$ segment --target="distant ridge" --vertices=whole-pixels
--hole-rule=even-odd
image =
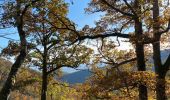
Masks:
[[[66,82],[70,84],[82,83],[86,81],[86,79],[90,78],[88,77],[92,75],[92,73],[87,69],[88,70],[84,70],[76,72],[69,74],[68,73],[64,75],[61,79],[61,81]],[[162,61],[163,63],[167,58],[170,53],[170,49],[165,49],[161,51],[161,55]],[[151,62],[153,62],[152,57],[151,58]]]
[[[86,81],[85,80],[89,78],[89,76],[93,75],[92,74],[88,69],[86,70],[81,70],[77,72],[72,73],[64,75],[61,79],[61,81],[66,82],[70,84],[82,83]]]

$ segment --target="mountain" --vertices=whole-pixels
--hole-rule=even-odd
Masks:
[[[163,62],[166,60],[170,53],[170,49],[165,49],[161,51],[161,58]]]
[[[62,81],[66,82],[70,84],[82,83],[86,81],[86,79],[88,79],[92,74],[88,69],[86,70],[84,70],[76,72],[70,74],[66,74],[61,78],[61,82]],[[161,57],[163,63],[167,58],[170,52],[170,49],[165,49],[161,51]],[[170,72],[166,74],[168,75],[169,76],[170,76]],[[151,59],[150,59],[152,63],[153,61],[151,56]],[[154,70],[154,69],[155,68],[151,69]]]
[[[87,80],[88,78],[92,73],[87,69],[88,70],[83,70],[76,72],[64,75],[61,79],[61,81],[66,82],[70,84],[82,83],[85,82],[86,78]]]

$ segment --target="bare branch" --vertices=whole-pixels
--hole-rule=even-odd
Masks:
[[[58,66],[55,68],[47,72],[47,74],[49,74],[61,68],[62,67],[67,67],[74,68],[76,66],[66,65],[62,65]]]
[[[109,3],[105,0],[100,0],[109,7],[122,14],[129,17],[134,17],[134,15],[123,11],[115,7]]]
[[[3,38],[14,41],[20,41],[18,40],[7,37],[3,35],[0,35],[0,38]]]
[[[167,72],[170,68],[170,53],[166,61],[163,66],[164,67],[164,71]]]
[[[80,40],[91,39],[104,38],[105,38],[113,36],[117,36],[123,38],[128,38],[131,36],[128,34],[123,34],[118,32],[114,32],[112,33],[100,34],[92,36],[87,35],[85,36],[81,36],[76,40],[79,41],[79,40],[82,41]]]
[[[126,60],[119,63],[111,62],[105,62],[103,63],[115,65],[111,68],[116,68],[120,66],[128,63],[136,60],[138,58],[133,58]]]

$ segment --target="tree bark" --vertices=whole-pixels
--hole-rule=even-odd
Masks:
[[[45,69],[44,67],[43,71],[42,75],[43,73],[42,78],[42,87],[41,96],[41,100],[46,100],[47,92],[47,74]]]
[[[165,75],[160,75],[160,73],[157,77],[156,82],[156,96],[157,100],[167,100],[166,89],[166,84]]]
[[[0,96],[1,100],[7,100],[9,97],[9,95],[11,91],[11,89],[15,82],[15,77],[17,73],[19,68],[20,68],[21,64],[23,63],[26,56],[26,54],[25,50],[22,50],[20,54],[17,58],[17,59],[14,64],[13,64],[7,79],[0,93]]]
[[[153,53],[154,65],[156,74],[158,75],[156,79],[156,96],[157,100],[167,100],[165,85],[166,83],[165,77],[166,73],[164,70],[164,68],[162,64],[161,58],[160,43],[161,34],[159,34],[160,29],[159,18],[159,5],[158,0],[153,0],[153,22],[154,20],[153,27],[154,37],[157,41],[152,44],[153,46]]]
[[[156,78],[156,96],[157,100],[167,100],[166,92],[164,91],[166,91],[166,87],[165,86],[166,82],[165,77],[166,73],[165,73],[163,68],[164,68],[162,65],[161,61],[160,48],[160,42],[156,42],[158,43],[153,43],[153,55],[154,63],[155,71],[158,76]]]
[[[43,37],[43,41],[44,39],[43,44],[44,49],[43,58],[43,66],[42,70],[43,68],[42,73],[42,87],[41,96],[41,100],[46,100],[47,92],[47,84],[48,86],[47,79],[48,76],[47,71],[47,48],[46,39],[47,39],[44,35]]]
[[[19,34],[21,45],[21,50],[19,54],[19,55],[16,60],[12,66],[7,79],[0,92],[0,99],[3,100],[7,100],[9,97],[10,91],[11,93],[11,88],[12,88],[15,82],[15,77],[18,71],[18,70],[21,66],[24,61],[25,58],[27,54],[27,44],[25,31],[23,31],[23,15],[21,15],[20,8],[21,7],[20,3],[17,3],[17,16],[16,20],[17,28]]]
[[[137,61],[137,65],[138,71],[146,71],[146,68],[144,56],[144,48],[143,44],[136,43],[136,51]],[[139,92],[139,100],[147,100],[148,98],[147,91],[147,87],[144,85],[139,85],[139,90],[138,88]],[[138,29],[137,30],[138,32]]]
[[[140,20],[140,14],[137,16],[135,16],[135,31],[136,41],[136,45],[135,43],[136,47],[135,49],[137,60],[137,65],[138,71],[146,71],[145,59],[144,52],[144,46],[141,42],[142,40],[141,36],[142,38],[143,31],[142,26],[142,22]],[[141,84],[138,89],[139,91],[139,100],[147,100],[148,98],[147,91],[147,87],[145,85]],[[141,6],[138,0],[135,0],[135,5],[134,5],[137,10],[137,13],[141,13]]]
[[[161,56],[160,47],[160,43],[159,41],[155,43],[153,43],[153,56],[154,62],[155,72],[158,76],[156,78],[156,96],[157,100],[167,100],[166,91],[166,79],[165,81],[166,71],[165,73],[164,68],[161,61]]]

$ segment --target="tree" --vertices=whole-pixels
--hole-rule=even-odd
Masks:
[[[137,61],[137,67],[139,71],[145,71],[146,69],[144,53],[144,44],[140,42],[142,42],[143,41],[141,37],[143,37],[142,22],[142,15],[143,13],[141,9],[141,1],[138,0],[130,1],[130,4],[127,0],[119,1],[113,0],[115,1],[105,0],[96,0],[91,2],[90,7],[88,10],[92,12],[100,11],[104,11],[106,12],[106,16],[101,19],[102,20],[97,23],[99,27],[105,27],[106,29],[104,32],[108,34],[108,35],[105,34],[105,36],[110,36],[109,35],[109,32],[111,37],[111,34],[119,37],[124,37],[128,38],[132,36],[131,35],[123,34],[121,32],[130,27],[134,27],[134,32],[133,32],[135,40],[135,41],[132,42],[134,43],[136,47],[135,46]],[[147,87],[143,85],[140,85],[139,88],[139,98],[142,100],[147,100]],[[110,28],[110,25],[112,25],[116,28]],[[136,9],[133,9],[134,8]],[[117,26],[119,27],[116,27]]]
[[[117,47],[112,43],[107,41],[107,42],[102,43],[102,46],[99,46],[98,50],[100,50],[98,54],[95,56],[97,56],[94,62],[96,62],[97,63],[96,65],[94,64],[92,68],[93,76],[91,76],[87,83],[90,87],[91,85],[90,89],[87,89],[87,94],[85,97],[89,98],[91,97],[100,99],[104,98],[113,99],[118,99],[120,100],[125,98],[130,100],[133,99],[137,99],[138,97],[137,87],[140,85],[142,85],[147,86],[152,92],[155,88],[154,89],[155,81],[155,76],[154,72],[146,71],[148,72],[142,71],[137,71],[135,67],[136,67],[136,58],[132,58],[136,55],[134,55],[134,51],[130,50],[130,51],[117,50]],[[104,64],[105,68],[96,68],[98,65],[99,67],[98,63],[105,63]],[[149,97],[154,97],[153,95]]]
[[[43,71],[46,75],[43,74],[44,82],[42,90],[46,92],[47,88],[46,89],[47,83],[46,85],[47,75],[47,55],[50,59],[51,55],[48,55],[48,50],[51,50],[50,53],[55,53],[55,49],[57,48],[57,44],[68,45],[69,47],[69,41],[72,41],[73,38],[72,33],[61,30],[63,29],[67,29],[72,31],[74,30],[70,28],[72,28],[75,28],[66,17],[67,9],[66,4],[62,1],[50,1],[38,2],[38,0],[33,1],[23,2],[21,1],[7,2],[3,9],[5,13],[2,17],[3,22],[2,23],[2,27],[17,26],[21,41],[21,43],[10,42],[8,47],[3,50],[4,52],[9,53],[11,53],[8,55],[15,55],[15,56],[19,55],[10,72],[9,77],[4,85],[4,87],[1,92],[1,95],[4,95],[4,99],[7,98],[14,83],[11,83],[15,80],[15,76],[19,68],[24,61],[25,58],[28,52],[27,50],[28,46],[32,49],[32,43],[29,44],[26,39],[29,35],[32,39],[31,35],[32,34],[32,36],[36,36],[36,35],[31,33],[37,32],[44,33],[39,36],[39,33],[37,33],[37,36],[40,40],[37,39],[38,44],[42,44],[43,48],[44,46],[44,51],[42,56],[43,60]],[[68,48],[68,53],[70,53],[70,57],[67,58],[71,59],[63,65],[60,61],[58,62],[57,63],[58,58],[54,58],[56,59],[54,61],[50,61],[51,64],[48,64],[51,68],[49,68],[53,70],[49,70],[48,74],[51,73],[56,70],[63,66],[71,66],[72,65],[67,65],[65,64],[71,63],[69,64],[73,63],[70,61],[77,59],[77,53],[71,53],[71,51],[75,52],[77,49]],[[69,54],[64,55],[63,56],[64,52],[58,52],[62,54],[57,56],[62,56],[62,60],[66,60],[65,56],[69,56]],[[80,46],[83,47],[81,50],[85,49],[88,53],[92,51],[91,50],[87,50],[85,46]],[[45,25],[46,29],[42,26],[44,28],[39,27],[39,23],[44,23],[40,25],[44,25]],[[82,55],[81,53],[80,57],[84,58],[88,55]],[[77,65],[79,62],[83,62],[80,58],[79,61],[75,62]],[[67,47],[60,47],[60,50],[66,49]],[[72,67],[78,66],[74,64],[71,64],[75,66]],[[38,15],[40,18],[39,20],[37,17]],[[70,25],[71,27],[69,27],[66,25]],[[30,21],[32,20],[36,22],[34,22]],[[66,27],[61,27],[63,25]],[[48,48],[46,46],[50,45]],[[37,53],[41,53],[41,51]],[[73,58],[71,57],[75,57],[75,59]],[[44,15],[47,14],[47,16]],[[43,31],[45,30],[46,32]],[[55,67],[54,69],[52,68]]]
[[[168,32],[170,28],[170,16],[168,15],[167,15],[169,8],[165,7],[164,10],[164,14],[165,15],[161,16],[160,11],[161,8],[164,8],[158,4],[160,3],[164,3],[168,4],[165,6],[169,5],[169,0],[168,1],[168,2],[159,1],[157,0],[153,0],[152,5],[153,5],[153,9],[152,13],[153,17],[153,25],[152,23],[153,31],[153,39],[157,40],[153,43],[152,42],[153,48],[153,55],[155,71],[158,76],[157,77],[156,92],[157,100],[165,100],[167,99],[166,92],[166,82],[165,77],[170,67],[170,54],[168,57],[166,61],[162,64],[161,56],[161,52],[160,43],[161,37],[163,34],[164,33]],[[167,27],[164,26],[168,23]],[[161,28],[163,25],[163,29]]]
[[[91,28],[87,25],[81,30],[77,31],[74,23],[69,20],[66,16],[68,10],[64,2],[55,0],[48,0],[41,2],[37,2],[40,0],[28,1],[22,1],[18,0],[13,2],[7,2],[3,8],[1,27],[16,27],[18,31],[20,37],[20,41],[18,43],[12,42],[9,43],[9,49],[15,49],[11,52],[12,51],[8,52],[17,56],[16,61],[13,65],[10,72],[6,82],[0,93],[1,99],[6,100],[11,90],[17,72],[26,57],[28,52],[28,48],[34,51],[30,51],[30,57],[33,57],[35,59],[31,59],[34,65],[42,66],[43,72],[43,79],[44,79],[42,87],[42,100],[46,96],[47,86],[47,75],[57,70],[61,67],[66,66],[74,67],[78,65],[89,61],[89,57],[87,57],[92,51],[82,44],[80,45],[81,41],[88,39],[102,39],[101,46],[105,38],[114,37],[117,37],[118,45],[119,43],[118,37],[129,39],[127,41],[134,45],[136,58],[123,60],[122,62],[118,60],[118,63],[115,63],[114,56],[110,56],[112,55],[106,51],[102,51],[100,55],[102,59],[101,61],[106,61],[107,56],[110,59],[105,63],[108,63],[114,67],[118,68],[122,64],[132,61],[136,60],[137,73],[147,73],[146,68],[147,67],[146,62],[147,58],[145,50],[146,44],[152,44],[153,48],[153,57],[155,72],[157,74],[156,81],[156,94],[158,100],[166,100],[167,98],[165,90],[166,90],[166,81],[165,76],[170,67],[170,54],[164,63],[162,63],[161,54],[161,41],[164,41],[164,34],[169,32],[170,26],[170,18],[169,14],[170,10],[169,5],[169,0],[164,1],[162,0],[98,0],[92,0],[87,9],[88,13],[104,12],[104,16],[96,23],[96,27]],[[139,100],[148,100],[147,86],[144,84],[137,85],[139,93]],[[110,42],[109,47],[114,48],[113,42]],[[107,77],[103,77],[101,80],[107,82]],[[123,76],[128,76],[126,72],[122,72]],[[119,80],[123,80],[122,78],[115,76]],[[32,39],[34,41],[27,41],[26,39]],[[114,41],[113,38],[110,39]],[[104,48],[107,50],[109,48]],[[117,73],[119,70],[117,68]],[[141,77],[136,77],[139,79]],[[79,46],[76,46],[77,43]],[[29,38],[26,36],[30,36]],[[84,53],[83,51],[87,51]],[[120,57],[123,55],[119,55]],[[37,61],[41,61],[40,63]],[[110,73],[114,75],[114,73]],[[131,73],[135,75],[137,74]]]
[[[30,41],[33,45],[32,51],[30,52],[29,57],[30,61],[32,62],[34,66],[39,66],[41,70],[42,69],[42,88],[41,98],[42,100],[46,100],[47,89],[48,83],[48,77],[51,73],[55,72],[61,68],[62,67],[70,67],[75,68],[79,66],[80,64],[84,64],[89,61],[90,53],[91,55],[92,50],[82,45],[78,44],[73,44],[72,42],[73,36],[72,38],[70,34],[72,34],[70,30],[73,28],[75,28],[73,23],[66,17],[67,11],[68,13],[67,4],[62,1],[54,1],[56,0],[48,1],[49,0],[42,2],[35,7],[34,12],[29,17],[31,21],[27,23],[27,32],[30,33]]]
[[[39,95],[39,91],[37,91],[38,89],[37,90],[38,86],[36,85],[38,82],[39,77],[40,79],[40,74],[37,72],[33,70],[28,69],[30,68],[25,68],[22,66],[16,76],[16,82],[15,82],[16,84],[12,87],[10,97],[10,99],[15,98],[15,97],[17,94],[24,95],[28,96],[29,95],[32,97],[38,97]],[[5,81],[12,65],[12,62],[9,61],[1,58],[1,62],[0,63],[2,66],[0,67],[1,69],[0,75],[1,79],[0,78],[1,83],[0,86],[2,89],[3,84]]]
[[[2,100],[6,100],[9,96],[11,89],[14,84],[15,77],[22,63],[23,63],[27,53],[27,45],[26,34],[24,30],[24,24],[25,26],[24,17],[25,15],[30,6],[37,2],[39,0],[32,1],[22,2],[19,0],[12,2],[7,2],[7,3],[4,7],[4,13],[2,13],[2,24],[1,22],[2,27],[15,27],[17,28],[20,39],[20,46],[21,46],[19,55],[18,56],[11,69],[7,79],[0,93],[0,96]]]
[[[169,14],[168,16],[169,9],[168,4],[169,6],[169,0],[165,1],[161,0],[146,1],[148,0],[135,0],[131,1],[125,0],[120,1],[114,0],[94,0],[89,4],[89,8],[86,10],[93,13],[97,12],[101,12],[100,11],[105,13],[105,14],[104,18],[103,16],[100,21],[96,23],[96,27],[94,28],[84,27],[83,31],[87,34],[84,36],[79,37],[77,40],[88,39],[104,38],[114,36],[125,38],[129,38],[132,44],[135,44],[136,55],[137,59],[137,67],[139,71],[145,71],[146,69],[145,57],[144,48],[144,44],[153,44],[153,57],[155,69],[156,74],[158,74],[157,81],[157,99],[161,99],[162,100],[166,99],[165,88],[165,76],[169,68],[169,56],[164,64],[162,64],[160,53],[160,42],[162,34],[168,32],[170,27],[169,22]],[[147,100],[147,87],[143,85],[139,85],[139,99],[142,100]],[[131,32],[124,31],[127,30]],[[162,11],[162,13],[158,12]],[[162,82],[158,81],[162,80]],[[127,29],[132,29],[130,30]],[[122,33],[125,32],[124,34]]]
[[[58,82],[54,80],[52,81],[50,81],[48,85],[48,90],[47,95],[48,93],[48,97],[47,99],[49,98],[50,100],[63,99],[68,99],[68,98],[72,100],[79,99],[81,99],[82,95],[82,93],[78,91],[78,89],[73,86],[71,86],[67,83],[62,82]]]

